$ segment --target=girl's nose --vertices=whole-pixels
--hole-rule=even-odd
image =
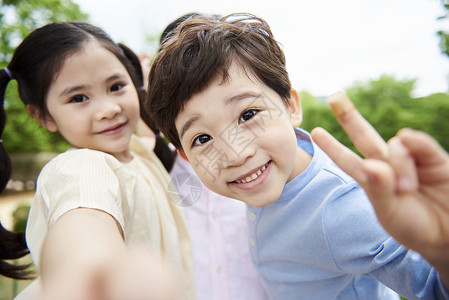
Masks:
[[[107,119],[111,119],[121,112],[121,106],[117,102],[110,100],[106,99],[105,101],[100,101],[97,113],[97,120]]]

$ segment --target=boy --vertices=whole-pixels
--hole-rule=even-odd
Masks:
[[[252,15],[233,15],[220,19],[199,17],[186,20],[171,37],[165,41],[151,68],[149,81],[150,91],[145,106],[162,131],[178,150],[179,154],[189,161],[203,183],[214,192],[248,203],[248,225],[252,260],[262,277],[270,299],[398,299],[397,295],[385,287],[383,283],[408,298],[422,297],[431,299],[449,297],[437,273],[418,255],[400,245],[382,229],[365,194],[355,181],[342,171],[312,142],[308,133],[297,128],[302,120],[299,94],[292,89],[285,67],[284,55],[266,22]]]

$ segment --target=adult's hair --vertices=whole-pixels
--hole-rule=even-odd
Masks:
[[[189,17],[179,25],[176,31],[164,40],[152,65],[149,76],[149,92],[146,100],[145,107],[150,116],[157,124],[159,128],[176,148],[182,149],[175,123],[176,118],[183,108],[185,104],[193,95],[202,91],[219,75],[223,81],[229,80],[228,70],[232,63],[237,63],[248,73],[252,74],[262,82],[277,93],[284,101],[288,101],[291,91],[291,85],[285,65],[285,56],[279,44],[275,39],[267,22],[251,14],[233,14],[223,17],[198,15]]]
[[[35,30],[26,37],[16,49],[8,66],[0,71],[0,140],[2,135],[6,121],[5,104],[5,91],[10,80],[15,79],[18,84],[19,95],[24,104],[37,106],[43,119],[49,115],[45,100],[51,84],[58,74],[66,58],[80,50],[87,42],[95,40],[117,57],[120,62],[124,65],[136,86],[136,76],[133,68],[119,46],[101,29],[92,25],[81,22],[60,22],[58,23],[51,23]],[[1,226],[0,231],[0,274],[15,278],[27,278],[29,274],[26,266],[15,267],[3,260],[20,258],[28,253],[23,233],[15,233],[7,230]],[[11,165],[9,157],[0,141],[0,192],[2,192],[10,178],[11,172]]]
[[[130,62],[132,66],[135,71],[136,77],[136,83],[139,87],[137,91],[139,99],[139,104],[142,118],[148,127],[155,133],[156,137],[156,141],[154,151],[157,156],[164,166],[169,173],[174,164],[176,156],[176,151],[172,151],[169,147],[166,141],[161,137],[160,132],[156,125],[149,116],[144,108],[144,102],[147,94],[144,88],[144,78],[141,63],[137,55],[130,48],[120,42],[119,45]]]

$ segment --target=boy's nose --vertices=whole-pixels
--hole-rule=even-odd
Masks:
[[[219,143],[223,153],[221,161],[221,164],[223,168],[237,167],[242,165],[250,158],[255,155],[256,149],[255,144],[251,143],[246,145],[235,145],[225,142],[227,141],[223,141]]]

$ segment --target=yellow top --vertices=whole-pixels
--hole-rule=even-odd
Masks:
[[[39,175],[35,197],[30,210],[26,232],[27,243],[36,266],[39,266],[39,260],[42,244],[49,228],[61,216],[67,211],[81,207],[102,210],[114,217],[123,230],[126,244],[132,246],[146,247],[153,252],[168,259],[177,270],[185,291],[186,299],[194,299],[193,267],[190,241],[183,214],[182,209],[172,204],[173,194],[168,195],[170,181],[170,177],[154,152],[134,136],[131,142],[131,147],[133,158],[129,163],[122,163],[110,155],[103,152],[86,149],[71,149],[59,155],[50,161],[43,169]]]

